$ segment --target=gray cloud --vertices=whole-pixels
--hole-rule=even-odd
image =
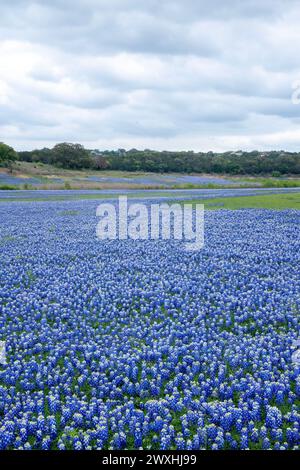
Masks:
[[[299,124],[300,106],[293,105],[291,99],[293,81],[300,78],[300,67],[298,57],[300,6],[296,0],[228,0],[197,1],[193,0],[149,0],[143,3],[136,0],[54,0],[48,1],[2,0],[0,7],[0,126],[1,138],[19,149],[52,144],[60,140],[79,141],[90,147],[131,147],[215,149],[243,148],[279,148],[296,149],[300,142]]]

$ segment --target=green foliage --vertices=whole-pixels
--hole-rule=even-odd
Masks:
[[[3,184],[1,185],[0,186],[0,190],[16,190],[20,189],[19,187],[14,185]]]
[[[5,166],[11,168],[12,164],[17,158],[17,154],[13,148],[1,142],[0,143],[0,166]]]
[[[149,150],[139,151],[134,149],[121,154],[109,152],[102,152],[108,161],[110,169],[114,170],[133,171],[143,171],[193,173],[209,173],[235,175],[265,175],[275,173],[275,175],[290,174],[300,174],[300,153],[279,152],[275,151],[265,152],[230,152],[220,153],[206,152],[208,153],[190,151],[186,152],[171,152],[165,151],[161,152]]]
[[[87,168],[91,166],[91,160],[89,151],[84,148],[81,144],[63,143],[55,145],[51,152],[52,153],[53,163],[64,168],[78,169]]]
[[[107,169],[112,170],[133,172],[180,173],[203,173],[229,175],[251,175],[256,176],[271,175],[275,178],[285,175],[300,175],[300,153],[295,152],[275,151],[261,152],[257,151],[245,152],[241,151],[217,153],[211,152],[177,151],[157,151],[148,149],[142,150],[131,149],[127,151],[123,149],[112,151],[86,150],[81,144],[61,143],[56,145],[51,149],[43,149],[23,152],[19,152],[19,159],[28,162],[41,162],[47,164],[53,164],[59,167],[69,169],[77,169],[90,168],[102,171]]]
[[[38,150],[19,152],[19,158],[21,161],[32,162],[37,162],[47,164],[51,164],[61,168],[80,170],[86,168],[93,168],[94,162],[91,153],[80,144],[68,143],[60,143],[55,145],[52,149],[45,148]]]

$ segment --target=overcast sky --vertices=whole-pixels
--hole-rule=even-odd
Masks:
[[[0,0],[0,139],[19,150],[51,146],[60,141],[80,142],[89,148],[138,148],[199,150],[274,149],[300,150],[300,105],[293,104],[291,99],[293,82],[300,80],[300,2],[291,0],[47,0],[40,1],[19,0]]]

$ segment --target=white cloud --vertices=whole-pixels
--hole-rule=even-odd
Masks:
[[[135,0],[63,0],[42,1],[2,0],[0,7],[1,26],[0,35],[0,138],[19,149],[53,145],[62,140],[81,142],[90,147],[127,147],[171,149],[219,150],[233,148],[276,148],[299,149],[299,135],[300,107],[291,104],[292,83],[300,77],[300,69],[298,57],[300,6],[296,1],[245,0],[215,1],[150,0],[146,3]]]

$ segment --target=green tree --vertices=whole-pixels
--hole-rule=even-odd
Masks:
[[[12,172],[12,166],[13,162],[17,159],[17,154],[15,150],[11,147],[7,145],[4,143],[0,142],[0,166],[5,166],[9,168],[10,172]]]
[[[54,164],[66,168],[77,169],[88,168],[92,166],[92,160],[89,151],[84,148],[81,144],[65,143],[60,143],[55,145],[51,151]]]

